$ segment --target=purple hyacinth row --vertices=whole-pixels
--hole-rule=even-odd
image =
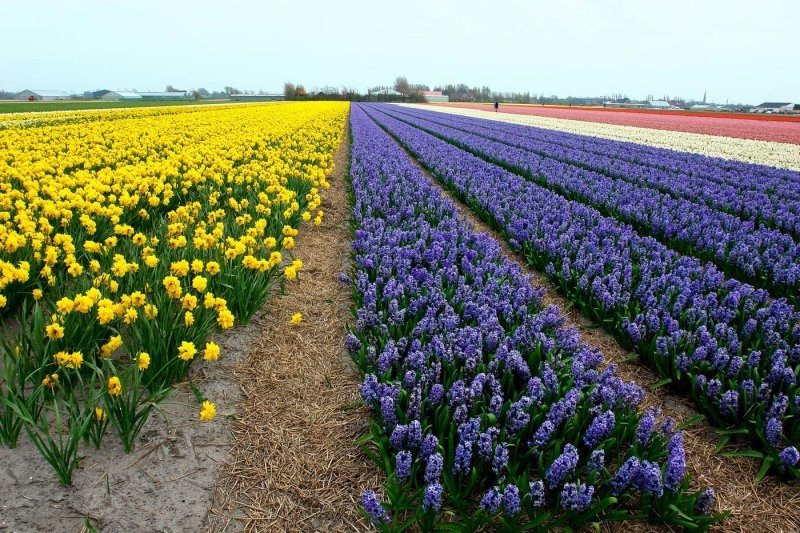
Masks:
[[[562,160],[571,159],[626,179],[645,180],[649,183],[673,194],[699,200],[715,207],[767,226],[781,228],[800,238],[800,172],[741,162],[737,162],[649,146],[533,127],[484,120],[458,115],[446,115],[457,124],[471,131],[474,126],[503,135],[514,135],[529,148],[551,155],[557,154]],[[430,113],[426,116],[442,117],[442,113]]]
[[[613,365],[601,370],[602,355],[581,344],[577,332],[565,327],[556,307],[543,308],[540,291],[533,288],[518,267],[503,257],[497,242],[461,221],[453,204],[441,195],[401,149],[357,104],[351,109],[351,169],[354,226],[352,283],[356,324],[345,345],[365,375],[360,393],[377,417],[369,437],[377,463],[388,472],[384,502],[372,491],[364,492],[363,508],[376,526],[387,527],[396,512],[401,520],[414,519],[423,530],[432,530],[439,520],[451,521],[453,516],[472,529],[484,525],[514,528],[537,523],[542,529],[580,527],[636,502],[645,515],[670,523],[685,520],[702,529],[717,520],[695,509],[706,493],[688,494],[682,439],[669,419],[657,424],[654,412],[640,418],[635,406],[644,398],[640,387],[616,377]]]
[[[800,368],[800,327],[796,311],[784,301],[770,301],[767,292],[725,277],[713,266],[676,253],[651,238],[641,237],[631,228],[583,204],[569,200],[388,115],[382,112],[385,107],[369,106],[369,113],[395,136],[427,167],[484,219],[502,231],[513,247],[522,251],[531,264],[547,273],[582,309],[639,352],[659,374],[690,390],[698,406],[718,425],[746,428],[754,441],[765,449],[769,461],[788,477],[800,474],[799,465],[784,461],[779,452],[800,444],[800,400],[795,389]]]
[[[756,227],[755,223],[716,209],[653,188],[655,180],[678,187],[682,183],[673,176],[659,176],[659,171],[576,150],[550,148],[548,152],[516,132],[498,132],[470,123],[470,133],[446,114],[396,108],[386,112],[490,160],[528,177],[568,198],[586,203],[604,213],[634,225],[640,233],[652,235],[678,251],[713,262],[729,275],[771,290],[775,296],[786,296],[795,302],[800,286],[800,247],[790,235],[774,229]],[[705,190],[711,198],[724,194],[719,185],[707,183]],[[687,188],[700,191],[696,186],[683,184]],[[517,130],[526,130],[526,126],[517,126]]]

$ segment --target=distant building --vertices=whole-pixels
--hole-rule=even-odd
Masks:
[[[281,93],[271,93],[273,94],[250,95],[241,94],[231,95],[230,99],[234,101],[250,102],[263,101],[281,101],[285,100],[285,95]]]
[[[765,102],[758,105],[751,109],[751,112],[762,113],[786,113],[793,110],[795,105],[793,103],[785,102]]]
[[[70,94],[64,91],[50,90],[24,90],[15,95],[14,99],[19,100],[47,101],[66,100],[71,98]]]
[[[647,103],[641,102],[632,102],[626,98],[627,101],[622,101],[618,100],[614,101],[607,101],[603,103],[603,107],[620,108],[643,108],[647,107]]]
[[[701,111],[716,111],[720,110],[720,107],[712,104],[694,104],[689,108],[690,110]]]
[[[137,92],[136,94],[140,95],[142,100],[182,100],[191,98],[191,93],[180,91],[165,91],[163,92]]]
[[[649,106],[652,108],[657,109],[671,109],[674,107],[668,101],[664,100],[653,100],[649,102]]]
[[[434,103],[449,102],[449,96],[442,93],[442,91],[421,91],[421,94],[424,98],[426,102],[430,103]]]
[[[99,97],[100,99],[110,101],[118,101],[125,100],[123,101],[134,100],[141,100],[142,96],[135,92],[120,90],[106,90],[104,91],[98,91],[98,93],[101,93]]]
[[[389,96],[396,97],[400,98],[405,96],[404,94],[389,88],[385,88],[380,90],[371,92],[372,95],[381,96]]]

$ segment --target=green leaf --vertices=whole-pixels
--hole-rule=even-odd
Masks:
[[[758,484],[762,481],[769,471],[775,459],[771,456],[767,456],[762,463],[761,467],[754,479],[754,484]]]
[[[724,452],[719,455],[725,457],[749,457],[761,459],[764,459],[764,453],[754,450],[743,450],[739,451]]]
[[[654,391],[664,386],[672,383],[674,381],[670,378],[665,378],[649,386],[650,391]]]
[[[706,418],[703,414],[697,415],[677,426],[678,431],[686,429],[699,423],[705,420]]]

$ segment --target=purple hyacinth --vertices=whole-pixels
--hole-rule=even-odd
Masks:
[[[644,460],[640,462],[638,470],[632,479],[632,483],[633,487],[643,492],[647,492],[659,496],[663,493],[663,486],[661,470],[657,463]]]
[[[733,390],[729,390],[724,393],[720,402],[720,409],[722,413],[731,416],[735,415],[738,411],[739,405],[739,395],[737,391]]]
[[[425,473],[425,480],[428,484],[440,481],[444,461],[442,455],[438,452],[433,454],[428,458]]]
[[[656,412],[649,408],[642,416],[639,423],[636,434],[636,439],[639,444],[643,446],[649,442],[655,427],[656,419]]]
[[[455,476],[460,472],[468,473],[471,467],[472,459],[472,442],[462,442],[464,443],[459,443],[456,449],[454,465],[452,471]]]
[[[389,440],[392,446],[396,449],[402,449],[405,443],[408,431],[408,427],[402,424],[398,424],[393,429]]]
[[[409,447],[413,449],[419,448],[422,443],[422,426],[419,420],[412,420],[408,425],[407,437],[407,442]]]
[[[411,474],[413,458],[410,452],[406,450],[403,450],[398,453],[396,457],[396,472],[398,477],[402,480],[407,479]]]
[[[574,483],[565,483],[561,492],[561,505],[563,509],[573,511],[580,512],[584,510],[590,505],[595,488],[592,486],[587,487],[584,483],[579,486]]]
[[[381,414],[385,426],[388,427],[395,425],[397,421],[395,407],[394,399],[390,396],[384,396],[380,398]]]
[[[579,455],[577,449],[571,444],[566,444],[562,454],[554,460],[547,472],[545,478],[549,487],[553,488],[561,484],[565,477],[572,473],[577,466],[579,459]]]
[[[492,469],[495,474],[499,475],[507,465],[509,458],[509,451],[508,444],[504,443],[499,443],[496,447],[494,451],[494,455],[492,461]]]
[[[382,505],[380,500],[374,491],[368,490],[362,494],[362,504],[372,523],[377,524],[383,522],[391,522],[390,516],[386,510]]]
[[[666,469],[664,475],[664,485],[673,492],[677,491],[685,472],[686,467],[685,460],[685,450],[683,444],[683,437],[682,433],[678,432],[671,437],[667,447],[668,452]]]
[[[444,386],[439,383],[435,383],[431,388],[428,398],[429,402],[433,405],[438,405],[443,398],[445,393]]]
[[[798,452],[797,448],[793,446],[790,446],[781,451],[779,455],[781,462],[782,466],[787,467],[793,467],[797,465],[800,460],[800,452]]]
[[[701,493],[695,503],[695,510],[701,514],[708,514],[709,511],[714,501],[714,489],[709,487]]]
[[[591,454],[587,464],[590,470],[599,472],[604,468],[605,456],[605,451],[602,449],[595,449]]]
[[[502,496],[497,486],[496,486],[489,489],[484,495],[481,500],[480,505],[483,510],[491,514],[495,514],[499,509],[502,502]]]
[[[361,348],[361,342],[357,336],[352,333],[347,334],[345,342],[345,346],[348,352],[352,355],[356,354]]]
[[[538,480],[529,483],[529,491],[531,499],[532,506],[535,508],[543,506],[545,502],[545,489],[544,484],[542,480]]]
[[[420,448],[420,456],[424,459],[428,459],[435,451],[438,445],[438,437],[429,434],[424,437],[422,444]]]
[[[440,510],[442,501],[443,489],[442,485],[436,481],[426,486],[422,504],[424,510],[432,510],[436,512]]]
[[[640,461],[635,457],[630,457],[622,465],[612,479],[611,482],[613,494],[618,496],[631,484],[640,467]]]
[[[615,418],[613,411],[607,411],[595,417],[587,429],[583,439],[583,444],[589,448],[593,448],[601,441],[611,434],[614,428]]]
[[[520,493],[518,487],[515,485],[508,485],[504,491],[502,501],[504,511],[507,516],[513,517],[519,514],[521,506],[520,503]]]
[[[529,397],[524,396],[518,401],[513,403],[507,414],[507,419],[506,423],[509,432],[513,434],[517,433],[527,425],[530,420],[530,415],[527,411],[531,406],[531,401]]]
[[[767,441],[770,445],[775,446],[779,444],[780,440],[780,436],[783,430],[783,426],[781,421],[776,418],[770,418],[767,422],[765,428],[765,433]]]

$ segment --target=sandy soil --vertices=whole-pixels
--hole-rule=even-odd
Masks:
[[[197,402],[187,383],[178,384],[172,393],[161,405],[160,411],[153,411],[140,436],[133,452],[125,455],[114,431],[110,426],[99,451],[92,446],[84,446],[80,452],[83,457],[69,488],[60,485],[53,471],[23,433],[16,449],[0,448],[0,491],[3,495],[0,507],[0,530],[17,531],[80,531],[87,523],[103,531],[195,531],[202,528],[211,500],[211,490],[221,462],[229,450],[231,435],[229,427],[241,394],[231,377],[233,368],[246,357],[248,349],[264,324],[256,319],[246,326],[236,328],[216,338],[222,349],[220,359],[213,364],[199,359],[193,367],[190,378],[206,396],[217,404],[217,417],[211,422],[199,423]]]

